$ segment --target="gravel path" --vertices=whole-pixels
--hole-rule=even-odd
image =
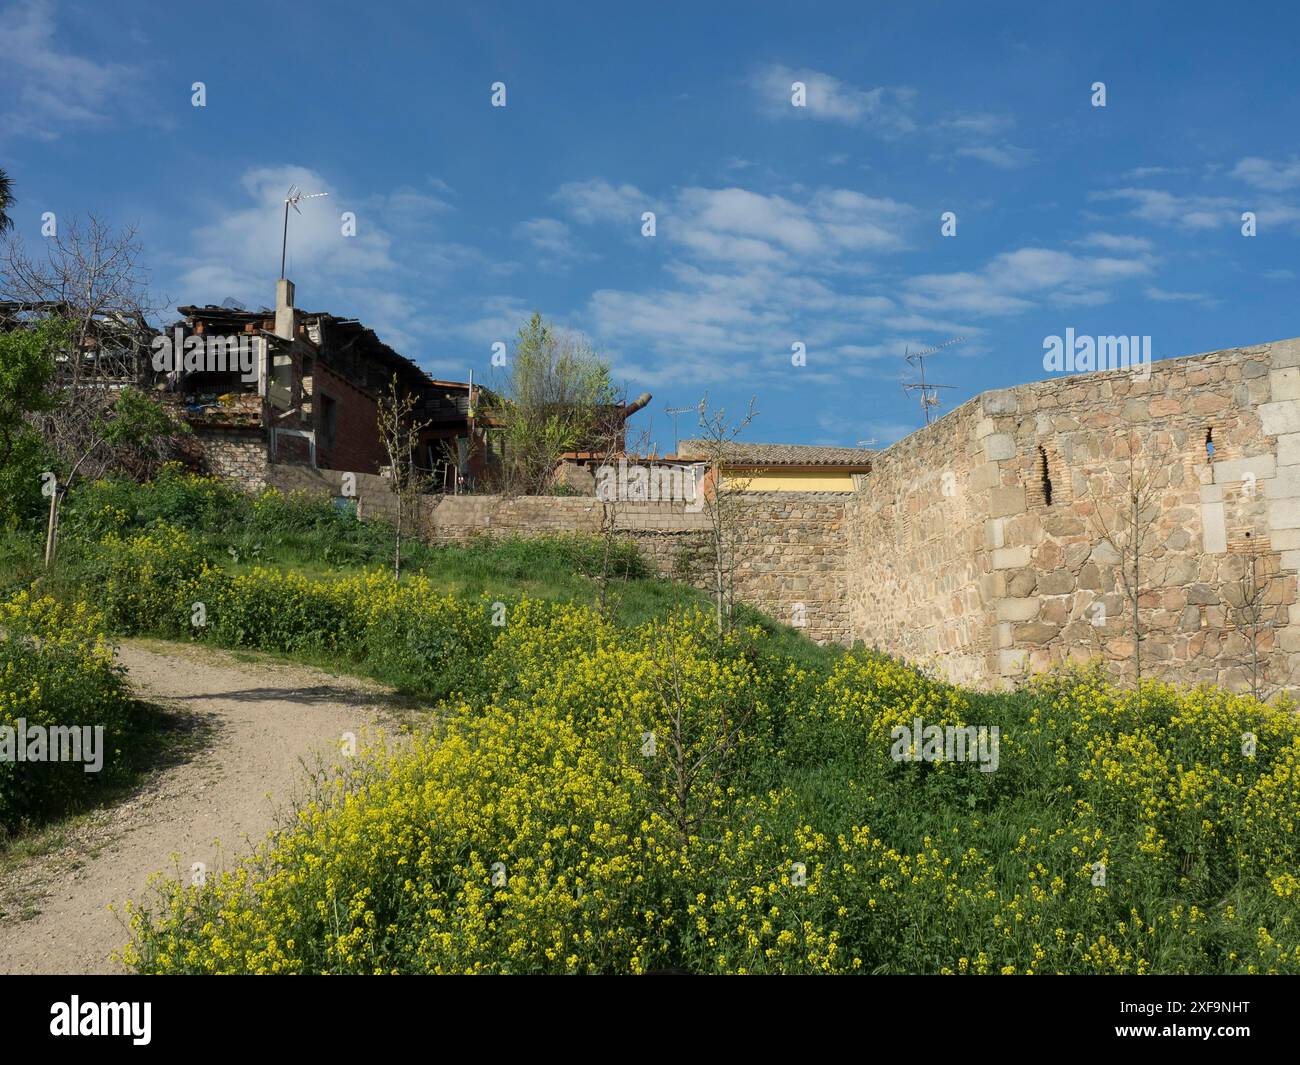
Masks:
[[[128,937],[122,922],[107,906],[146,896],[151,873],[185,874],[199,861],[211,872],[232,865],[266,835],[309,778],[306,767],[339,759],[339,742],[345,731],[361,736],[378,725],[393,725],[391,693],[376,684],[273,661],[244,662],[225,652],[185,645],[174,647],[154,641],[125,641],[117,651],[138,697],[174,710],[180,727],[194,734],[183,760],[157,770],[136,794],[89,817],[72,829],[60,849],[7,870],[3,887],[6,900],[20,897],[26,915],[6,904],[0,920],[0,973],[107,973],[121,970],[109,957]]]

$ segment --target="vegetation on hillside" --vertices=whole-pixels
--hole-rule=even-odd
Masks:
[[[640,972],[671,967],[703,972],[1145,973],[1300,972],[1296,823],[1300,737],[1292,712],[1225,693],[1147,685],[1138,693],[1119,692],[1087,670],[1058,674],[1023,694],[977,698],[875,654],[847,653],[828,672],[797,667],[758,630],[718,637],[704,612],[627,631],[582,607],[519,601],[494,629],[490,611],[373,577],[364,594],[341,594],[266,576],[236,578],[229,593],[263,618],[267,644],[344,637],[360,647],[413,650],[454,681],[455,693],[413,745],[364,755],[324,787],[254,859],[198,887],[172,882],[134,907],[128,961],[142,972]],[[998,726],[1001,767],[989,774],[967,761],[895,761],[891,730],[918,717],[934,724]]]
[[[402,743],[350,757],[251,859],[196,886],[172,880],[133,904],[126,960],[140,972],[637,972],[1300,973],[1299,725],[1290,704],[1150,683],[1124,692],[1085,668],[1049,675],[1019,693],[972,694],[872,652],[817,648],[769,622],[718,632],[706,599],[643,575],[632,553],[621,569],[630,586],[648,589],[638,608],[603,614],[582,567],[603,561],[600,541],[486,542],[453,549],[414,545],[407,577],[392,577],[387,536],[326,503],[271,495],[246,500],[218,482],[168,471],[144,488],[114,481],[84,487],[69,500],[64,555],[39,592],[68,600],[93,596],[110,632],[163,635],[284,654],[390,680],[428,702],[428,725]],[[999,730],[997,769],[947,756],[900,760],[896,729],[923,724]],[[102,629],[60,606],[47,625],[54,641]],[[525,589],[550,574],[568,574],[545,602]],[[14,685],[0,692],[0,717],[26,705]],[[18,611],[32,609],[11,566]]]

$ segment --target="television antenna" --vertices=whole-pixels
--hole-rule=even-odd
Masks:
[[[705,402],[702,398],[699,404],[679,407],[666,407],[665,412],[673,417],[674,431],[674,447],[673,452],[675,456],[679,453],[678,415],[698,411],[702,420]]]
[[[297,204],[303,199],[327,197],[328,193],[305,194],[297,185],[291,185],[285,198],[284,225],[282,244],[282,259],[280,276],[282,280],[285,276],[285,263],[287,247],[287,231],[289,212],[291,206],[296,213],[302,214]]]
[[[869,439],[856,441],[856,447],[871,447],[877,444],[876,438]]]
[[[903,382],[904,391],[910,393],[914,392],[919,393],[920,401],[926,424],[931,422],[930,410],[940,404],[939,389],[951,389],[957,386],[927,382],[925,375],[924,363],[925,357],[962,341],[965,337],[957,337],[915,353],[905,350],[905,359],[909,365],[917,369],[920,380]]]

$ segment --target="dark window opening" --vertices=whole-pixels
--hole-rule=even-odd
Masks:
[[[1044,448],[1040,446],[1039,453],[1041,464],[1041,478],[1043,490],[1043,496],[1045,504],[1049,506],[1052,504],[1052,483],[1050,478],[1050,474],[1047,454]]]
[[[337,428],[337,404],[334,398],[322,392],[321,397],[320,421],[322,441],[326,449],[333,448],[336,440]]]
[[[1214,443],[1212,437],[1212,428],[1207,430],[1205,441],[1205,447],[1207,458],[1207,462],[1212,462],[1214,457],[1215,449]]]

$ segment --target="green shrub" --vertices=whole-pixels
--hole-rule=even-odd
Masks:
[[[1114,690],[1096,672],[1067,670],[1015,695],[973,696],[877,654],[848,654],[827,677],[782,662],[760,630],[718,639],[704,614],[627,632],[585,609],[514,602],[494,640],[469,613],[437,630],[435,656],[452,669],[457,655],[484,658],[480,696],[454,704],[444,727],[409,747],[364,758],[325,790],[250,862],[200,888],[174,883],[136,911],[128,960],[142,972],[641,972],[667,965],[702,972],[1129,973],[1300,972],[1299,794],[1300,728],[1291,712],[1225,693],[1147,685],[1138,693]],[[996,727],[1001,731],[999,770],[956,761],[896,761],[893,729],[914,721]],[[427,605],[372,575],[372,630],[400,645],[404,615]],[[1255,735],[1259,750],[1243,754],[1242,734]]]
[[[67,607],[48,597],[36,598],[23,592],[0,604],[0,731],[0,797],[0,839],[25,822],[59,812],[117,776],[122,749],[133,736],[132,706],[125,689],[121,671],[105,638],[102,616],[83,604]],[[87,773],[91,748],[81,748],[82,761],[19,761],[17,749],[23,722],[30,738],[36,729],[98,727],[103,729],[98,751],[99,769]],[[53,734],[47,733],[47,758],[52,751]]]

